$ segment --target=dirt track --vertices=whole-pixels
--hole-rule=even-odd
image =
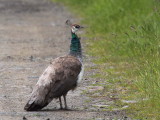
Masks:
[[[0,0],[0,120],[22,120],[24,116],[29,120],[68,120],[79,119],[79,120],[96,118],[109,119],[114,118],[120,112],[98,112],[89,110],[90,105],[84,101],[90,99],[86,96],[81,94],[85,87],[89,83],[84,81],[80,86],[80,87],[73,92],[69,92],[67,97],[68,105],[73,111],[65,111],[59,110],[59,104],[57,100],[53,100],[53,102],[46,107],[43,111],[35,112],[27,112],[23,110],[23,108],[30,95],[32,89],[37,81],[39,76],[47,66],[52,58],[55,58],[59,56],[64,55],[68,52],[70,40],[69,42],[69,31],[64,24],[66,19],[73,19],[69,13],[65,11],[63,7],[51,2],[48,0]]]

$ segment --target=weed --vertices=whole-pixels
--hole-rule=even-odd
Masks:
[[[87,52],[91,55],[97,57],[97,60],[93,61],[100,66],[96,68],[103,74],[98,73],[93,76],[96,77],[103,78],[104,81],[107,81],[105,87],[111,93],[118,95],[119,99],[123,100],[124,99],[128,100],[135,99],[140,101],[136,103],[126,103],[128,111],[132,113],[136,113],[133,116],[141,119],[145,118],[152,119],[160,119],[159,113],[160,109],[160,44],[160,0],[58,0],[71,7],[72,11],[79,14],[83,18],[82,22],[88,26],[86,34],[89,43]],[[121,106],[122,102],[116,102]],[[104,96],[107,93],[103,92]]]

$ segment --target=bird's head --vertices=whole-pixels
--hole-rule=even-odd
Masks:
[[[83,28],[85,28],[77,24],[72,24],[69,19],[68,21],[67,19],[66,24],[67,25],[71,27],[71,31],[74,33]]]

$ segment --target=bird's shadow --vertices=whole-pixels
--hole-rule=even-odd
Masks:
[[[53,108],[55,109],[45,109],[37,111],[39,112],[63,112],[76,111],[80,111],[76,109],[72,110],[74,109],[57,109]]]

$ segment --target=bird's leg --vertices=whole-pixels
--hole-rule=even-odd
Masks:
[[[66,95],[67,94],[63,95],[65,107],[66,111],[68,109],[66,99]]]
[[[60,107],[60,109],[63,109],[62,104],[61,97],[59,97]]]

